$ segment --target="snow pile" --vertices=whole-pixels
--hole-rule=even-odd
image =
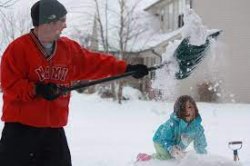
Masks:
[[[165,161],[155,160],[136,162],[134,166],[175,166],[239,166],[240,164],[240,163],[232,161],[227,158],[221,156],[209,154],[205,155],[199,155],[194,152],[189,152],[183,159],[179,160],[169,160]]]
[[[207,155],[201,155],[195,154],[194,152],[192,153],[187,154],[183,160],[181,160],[179,164],[176,165],[181,166],[188,166],[186,165],[195,166],[228,166],[235,166],[239,164],[237,163],[232,161],[227,158],[221,156],[209,154]]]
[[[140,91],[137,89],[127,86],[123,87],[123,93],[122,93],[124,98],[128,100],[133,100],[142,99],[142,95]]]

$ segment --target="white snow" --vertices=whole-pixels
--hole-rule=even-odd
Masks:
[[[181,40],[176,40],[174,41],[169,43],[166,49],[165,53],[163,53],[162,58],[163,64],[166,63],[161,69],[155,71],[156,76],[155,80],[152,80],[152,88],[161,90],[162,94],[162,98],[169,99],[167,100],[172,99],[176,90],[177,84],[177,80],[175,79],[175,75],[178,70],[178,65],[175,58],[173,56],[174,53],[179,44],[180,44]]]
[[[190,37],[189,40],[190,44],[194,45],[199,46],[205,43],[208,35],[208,31],[207,27],[202,24],[202,21],[200,17],[195,13],[193,9],[187,8],[186,9],[184,15],[184,25],[182,33],[182,37],[184,38],[186,37]]]
[[[154,152],[152,140],[153,135],[158,126],[165,121],[173,110],[173,103],[164,102],[133,100],[124,101],[122,105],[109,99],[102,99],[96,95],[86,95],[73,92],[70,107],[69,123],[66,128],[66,132],[72,155],[73,165],[78,166],[133,166],[136,159],[136,155],[141,152],[150,154]],[[195,166],[233,166],[233,152],[228,147],[228,142],[233,141],[243,141],[243,145],[242,149],[238,151],[241,165],[245,166],[249,166],[250,162],[250,134],[250,123],[249,119],[250,115],[250,104],[219,104],[197,103],[200,113],[202,117],[208,144],[208,155],[202,156],[194,154],[191,145],[188,149],[189,153],[182,161],[151,161],[147,163],[137,163],[138,166],[161,166],[165,165],[176,166],[190,165]],[[0,128],[2,128],[3,123],[0,123]],[[2,99],[0,103],[2,106]],[[126,93],[131,94],[131,92]]]

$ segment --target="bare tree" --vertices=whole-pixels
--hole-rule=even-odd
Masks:
[[[23,9],[22,8],[22,12],[18,11],[16,12],[8,11],[4,11],[0,10],[0,19],[2,20],[1,23],[1,35],[0,33],[1,38],[0,43],[2,46],[1,48],[5,48],[3,46],[7,45],[9,43],[16,38],[21,35],[28,32],[32,26],[31,21],[32,20],[26,18],[30,18],[29,15],[28,8],[27,10]],[[1,49],[0,51],[2,51]]]
[[[101,39],[102,44],[105,51],[108,52],[109,48],[108,47],[108,41],[107,36],[106,38],[104,34],[107,34],[108,33],[107,30],[108,32],[107,28],[106,29],[105,31],[104,26],[104,24],[101,19],[100,7],[99,6],[98,0],[93,0],[95,1],[96,9],[96,14],[97,14],[95,18],[97,20],[99,27],[99,28]],[[105,9],[106,13],[105,11],[105,17],[107,21],[107,10],[107,9]],[[107,7],[107,0],[106,0],[106,4],[105,7]],[[107,23],[106,21],[106,27],[107,27]]]
[[[0,33],[1,31],[0,36],[0,43],[1,47],[0,48],[0,52],[1,52],[6,42],[7,43],[9,40],[9,38],[13,38],[13,33],[8,35],[6,33],[7,26],[6,23],[6,19],[8,16],[6,14],[6,9],[7,9],[15,4],[18,0],[1,0],[0,3],[0,14],[1,24]],[[12,27],[9,27],[9,31],[11,31]]]
[[[3,1],[1,0],[0,3],[0,8],[7,8],[15,4],[18,0],[7,0]]]
[[[131,6],[127,3],[129,2],[125,0],[117,0],[119,6],[119,10],[117,11],[112,10],[109,6],[108,2],[106,1],[104,7],[104,13],[106,14],[101,14],[101,10],[99,1],[95,0],[96,8],[96,14],[97,12],[96,19],[97,20],[99,27],[99,32],[101,40],[101,42],[105,51],[108,52],[111,50],[117,52],[120,59],[124,59],[129,60],[129,56],[126,56],[126,52],[129,52],[128,43],[132,41],[136,40],[137,37],[144,32],[144,28],[138,26],[137,22],[139,18],[135,15],[135,10],[140,1],[138,1]],[[118,92],[117,93],[113,95],[116,99],[117,97],[119,103],[121,103],[122,97],[122,89],[124,81],[120,80],[121,81],[117,81],[117,83],[118,87],[116,89],[113,82],[112,90],[113,94],[116,90]],[[114,23],[110,22],[108,15],[112,15],[112,17],[117,17],[117,22]],[[107,34],[114,34],[115,32],[117,37],[116,40],[109,38],[111,37]],[[116,47],[109,43],[109,41],[113,41],[113,42],[117,43],[118,47]],[[112,30],[112,32],[108,31]],[[102,16],[104,15],[105,17]]]

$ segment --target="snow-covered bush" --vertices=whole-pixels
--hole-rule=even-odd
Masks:
[[[143,97],[142,93],[137,89],[133,88],[129,86],[125,86],[124,88],[123,86],[123,93],[122,91],[123,95],[123,99],[128,100],[133,100],[142,99]]]

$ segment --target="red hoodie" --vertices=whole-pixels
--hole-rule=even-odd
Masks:
[[[112,56],[91,52],[86,49],[81,48],[76,42],[64,37],[63,37],[56,41],[54,52],[49,58],[45,58],[46,53],[43,50],[41,45],[31,30],[30,33],[22,36],[13,41],[4,52],[1,63],[1,84],[3,92],[3,109],[2,120],[6,122],[17,122],[36,127],[62,127],[67,124],[68,116],[68,108],[70,96],[69,94],[60,97],[54,100],[49,101],[40,97],[36,97],[34,91],[34,84],[38,82],[51,83],[68,86],[74,81],[79,80],[89,80],[124,73],[126,69],[126,65],[125,61],[119,61]]]

